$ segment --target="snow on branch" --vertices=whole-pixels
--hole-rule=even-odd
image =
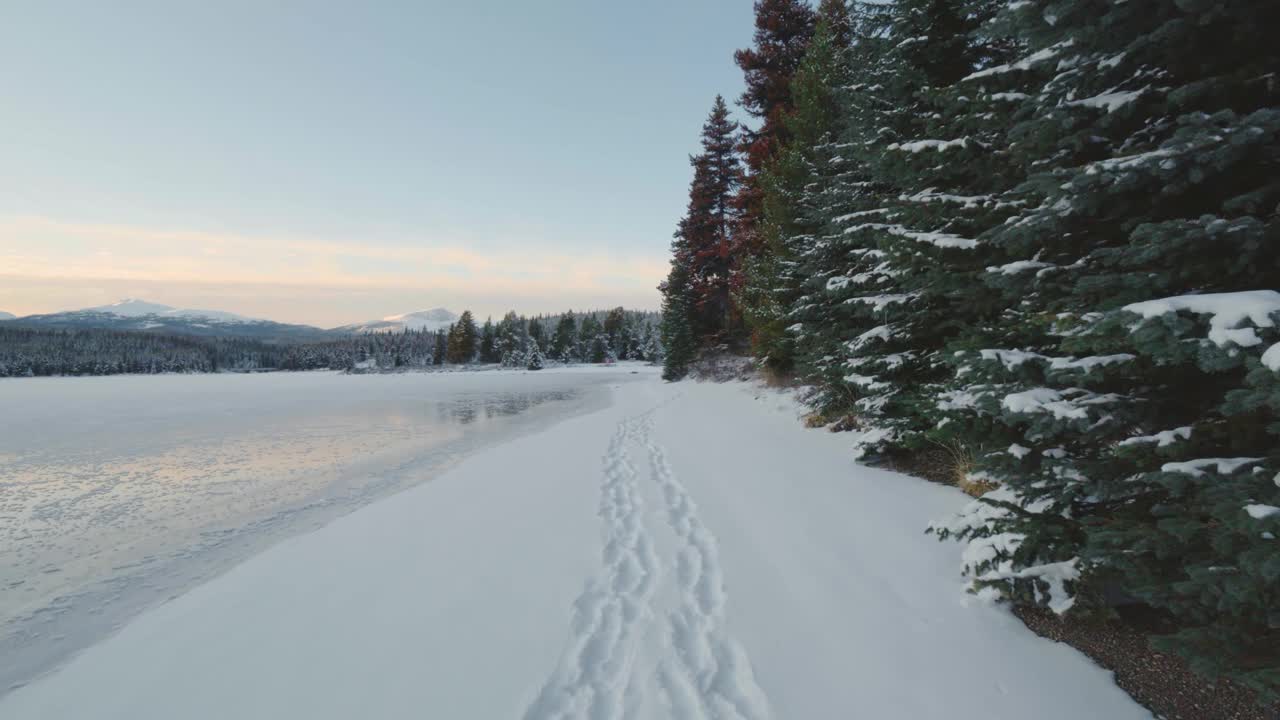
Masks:
[[[1244,466],[1262,461],[1263,458],[1245,457],[1237,458],[1206,458],[1180,462],[1165,463],[1161,467],[1162,472],[1174,472],[1187,474],[1196,477],[1205,475],[1205,468],[1213,467],[1216,472],[1221,475],[1229,475]]]
[[[924,150],[931,149],[941,152],[957,146],[961,148],[967,147],[968,142],[968,138],[959,138],[960,139],[946,140],[928,139],[899,144],[895,143],[888,145],[886,149],[891,150],[899,150],[907,152],[916,153],[920,152]]]
[[[1179,440],[1189,440],[1193,429],[1189,426],[1183,426],[1174,429],[1162,431],[1151,435],[1133,437],[1120,442],[1118,446],[1132,446],[1136,445],[1154,443],[1159,447],[1164,447],[1170,445]]]
[[[1084,406],[1103,404],[1119,400],[1121,396],[1114,394],[1095,394],[1081,388],[1070,388],[1060,391],[1049,388],[1042,387],[1007,395],[1002,402],[1002,407],[1011,412],[1022,414],[1048,413],[1059,419],[1088,419],[1088,409]]]
[[[964,77],[962,81],[972,80],[1017,70],[1027,70],[1037,63],[1052,59],[1062,50],[1071,47],[1075,41],[1068,39],[1032,54],[1014,63],[1004,64],[981,70]]]
[[[1241,347],[1252,347],[1262,343],[1254,329],[1276,327],[1272,315],[1280,311],[1280,292],[1269,290],[1253,290],[1240,292],[1177,296],[1125,305],[1122,309],[1148,319],[1182,311],[1211,316],[1208,338],[1220,347],[1232,342]],[[1280,365],[1280,353],[1263,361]],[[1239,327],[1247,320],[1256,327]]]

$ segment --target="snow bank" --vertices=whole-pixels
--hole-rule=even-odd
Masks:
[[[1151,716],[1115,686],[1109,674],[1071,648],[1036,636],[1004,609],[973,601],[954,572],[957,550],[920,532],[929,519],[957,511],[969,499],[955,489],[853,463],[847,435],[804,429],[796,417],[804,410],[789,396],[742,383],[665,384],[654,378],[617,387],[613,406],[474,456],[445,475],[280,545],[136,621],[56,674],[0,699],[0,717],[195,720],[232,718],[666,718],[906,718],[958,720],[1009,718],[1134,720]]]

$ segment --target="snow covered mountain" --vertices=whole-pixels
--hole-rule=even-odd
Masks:
[[[195,309],[184,309],[138,299],[129,298],[115,303],[76,310],[42,315],[35,315],[12,319],[7,322],[22,325],[70,329],[81,328],[100,328],[201,336],[248,337],[268,341],[299,341],[331,339],[335,333],[311,326],[288,324],[250,318],[226,311]]]
[[[457,321],[458,315],[445,308],[435,308],[428,310],[424,310],[389,316],[376,320],[339,327],[334,331],[347,332],[398,332],[408,329],[433,331],[446,328],[451,324]]]
[[[399,332],[407,329],[433,331],[447,327],[458,319],[458,315],[443,307],[388,316],[381,319],[348,325],[328,330],[306,325],[294,325],[252,318],[225,311],[181,308],[134,298],[126,298],[115,303],[56,313],[15,318],[7,313],[0,313],[0,320],[22,325],[64,328],[103,328],[119,330],[139,330],[173,334],[250,337],[272,341],[294,341],[323,340],[354,333],[379,332]]]
[[[5,320],[14,319],[16,316],[11,313],[5,312],[0,311],[0,320]]]
[[[128,298],[115,303],[83,309],[75,312],[96,313],[104,313],[133,318],[153,315],[165,317],[202,318],[216,322],[255,322],[255,319],[224,311],[195,309],[182,309],[138,299]]]

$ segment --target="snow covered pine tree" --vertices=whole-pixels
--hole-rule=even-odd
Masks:
[[[1177,630],[1158,641],[1210,676],[1231,676],[1265,692],[1280,690],[1280,509],[1280,398],[1277,394],[1280,288],[1280,95],[1275,74],[1280,55],[1268,29],[1280,26],[1280,4],[1242,1],[1172,3],[1155,0],[1109,3],[1077,0],[1013,2],[1004,12],[1026,43],[1023,59],[980,71],[987,75],[1043,69],[1048,80],[1028,94],[1017,135],[1032,176],[1028,206],[991,238],[1009,257],[989,278],[1010,298],[1024,344],[975,350],[967,358],[973,386],[948,400],[984,406],[994,421],[1017,430],[1021,439],[1005,448],[987,447],[979,471],[1001,487],[973,505],[968,515],[938,530],[970,539],[966,558],[976,586],[1008,597],[1045,603],[1061,612],[1080,605],[1096,607],[1119,591],[1168,614]]]

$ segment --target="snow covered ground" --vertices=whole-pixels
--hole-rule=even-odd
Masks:
[[[617,382],[610,406],[475,454],[442,475],[286,541],[140,617],[60,670],[0,699],[2,718],[526,718],[712,718],[802,720],[858,718],[1149,718],[1098,667],[1072,649],[1035,636],[1004,611],[965,596],[956,573],[958,548],[923,535],[924,526],[967,502],[958,491],[852,463],[847,437],[802,428],[788,397],[744,384],[664,384],[649,370],[640,382]]]
[[[334,372],[0,379],[0,694],[99,639],[141,611],[215,575],[283,538],[311,529],[363,505],[434,476],[474,451],[572,414],[606,406],[605,383],[618,383],[618,374],[580,366],[535,375],[507,372],[345,376]]]

